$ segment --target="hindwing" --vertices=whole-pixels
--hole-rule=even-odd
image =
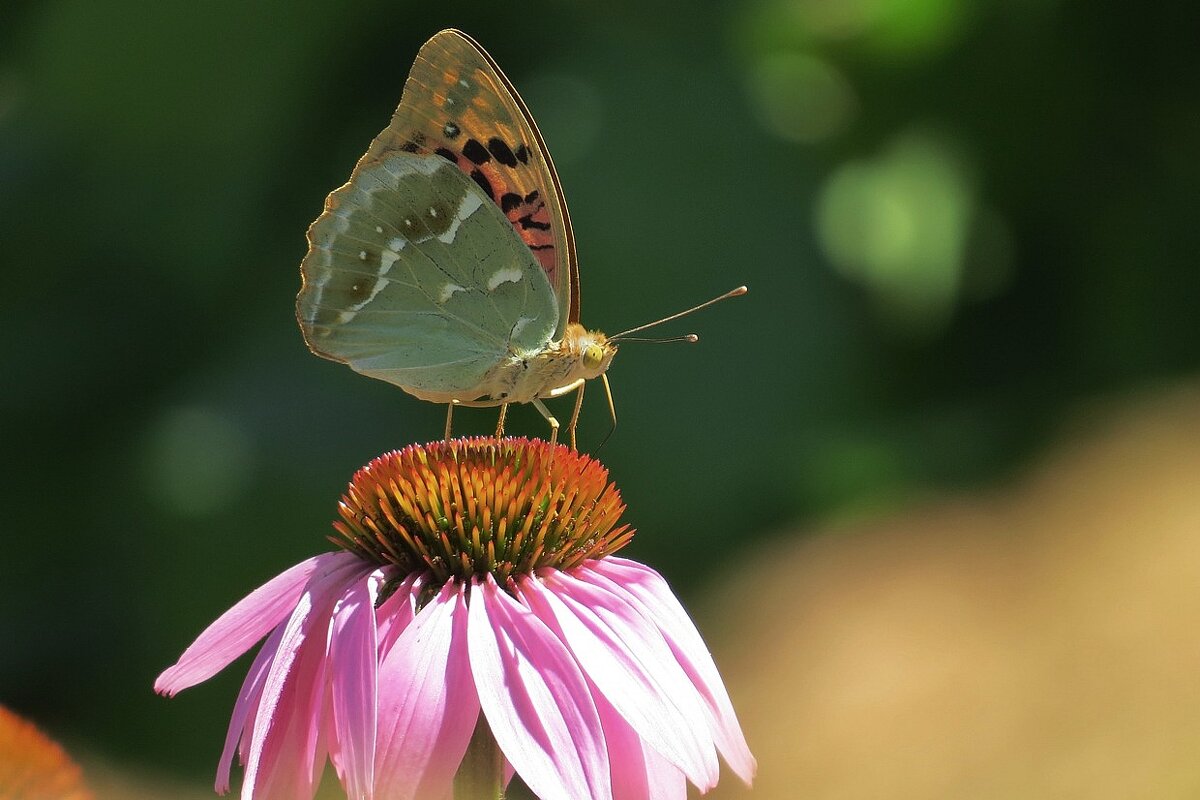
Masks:
[[[297,314],[306,340],[313,352],[345,363],[361,373],[419,392],[447,393],[463,401],[475,400],[484,374],[509,354],[542,351],[555,335],[561,314],[545,271],[502,212],[470,177],[439,156],[386,150],[381,157],[364,157],[355,168],[350,181],[327,198],[325,211],[309,229],[310,249],[302,265],[303,285],[297,301]]]

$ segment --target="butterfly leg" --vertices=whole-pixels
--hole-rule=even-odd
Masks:
[[[551,434],[550,443],[552,447],[557,443],[557,438],[560,425],[558,421],[539,398],[536,398],[531,401],[534,406],[543,416],[551,426]]]
[[[580,383],[577,390],[576,400],[571,418],[568,427],[571,450],[577,450],[576,435],[576,429],[581,410],[586,384]]]
[[[500,405],[500,412],[495,435],[498,440],[503,437],[505,423],[508,405],[506,402]]]
[[[457,404],[455,400],[448,403],[444,434],[444,438],[447,442],[451,439],[452,423],[452,418],[455,405]]]

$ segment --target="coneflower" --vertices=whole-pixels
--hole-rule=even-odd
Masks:
[[[756,767],[711,656],[687,614],[658,572],[613,554],[634,535],[619,519],[625,507],[601,464],[568,448],[536,440],[476,438],[414,446],[379,457],[356,473],[340,504],[333,540],[342,549],[311,558],[272,579],[219,617],[155,683],[156,690],[168,696],[207,679],[266,636],[237,697],[217,775],[216,791],[227,792],[234,752],[244,765],[244,800],[312,798],[328,757],[350,799],[427,800],[501,798],[514,770],[541,800],[685,798],[687,780],[705,792],[719,780],[718,751],[738,776],[749,784]]]

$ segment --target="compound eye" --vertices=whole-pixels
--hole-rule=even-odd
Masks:
[[[603,348],[594,343],[588,345],[584,350],[582,356],[582,362],[585,367],[589,369],[595,369],[599,367],[603,361],[604,353]]]

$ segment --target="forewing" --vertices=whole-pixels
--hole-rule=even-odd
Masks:
[[[366,158],[380,158],[392,151],[438,154],[470,176],[502,211],[543,268],[564,313],[554,335],[559,339],[568,322],[578,321],[579,289],[575,247],[565,200],[550,155],[523,101],[491,57],[467,35],[455,30],[443,30],[421,47],[404,88],[402,99],[387,129],[373,142]]]
[[[440,157],[373,147],[356,167],[349,182],[327,198],[325,211],[308,231],[310,249],[302,265],[303,285],[297,301],[298,320],[312,351],[349,365],[356,371],[410,389],[452,394],[458,400],[476,400],[481,378],[508,354],[544,349],[558,327],[560,311],[545,272],[503,214],[472,179]]]

